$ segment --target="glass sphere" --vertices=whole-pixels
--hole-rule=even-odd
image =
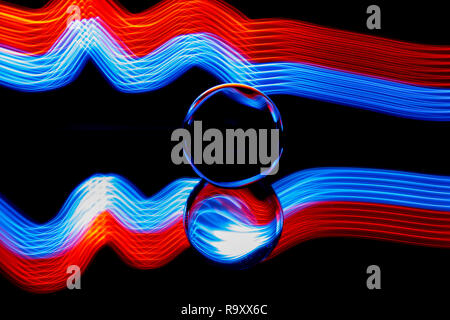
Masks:
[[[192,138],[189,146],[184,145],[184,154],[198,175],[209,182],[221,187],[240,187],[261,179],[265,176],[275,174],[278,169],[278,163],[282,153],[282,139],[283,127],[279,111],[273,102],[265,95],[256,89],[246,85],[238,84],[224,84],[209,89],[197,98],[191,106],[184,120],[184,128],[188,130]]]
[[[194,248],[210,261],[233,268],[242,269],[250,267],[266,258],[277,244],[281,234],[283,223],[283,215],[281,206],[275,193],[271,187],[260,182],[255,183],[247,187],[237,189],[221,188],[202,180],[193,191],[188,199],[184,217],[185,230],[190,243]]]

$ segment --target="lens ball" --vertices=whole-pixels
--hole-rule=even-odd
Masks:
[[[184,120],[184,127],[190,134],[191,139],[183,147],[184,155],[198,175],[209,182],[221,187],[231,188],[244,186],[259,180],[268,175],[276,174],[282,152],[282,139],[283,127],[279,111],[271,99],[256,89],[243,84],[224,84],[209,89],[197,98],[191,106]]]
[[[184,217],[184,224],[186,233],[191,245],[206,258],[215,263],[237,269],[245,269],[261,261],[268,256],[276,245],[280,237],[283,224],[283,216],[281,206],[275,193],[271,187],[260,182],[255,183],[249,186],[237,189],[221,188],[202,180],[189,196]]]

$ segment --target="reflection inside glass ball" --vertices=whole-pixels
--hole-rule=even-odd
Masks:
[[[279,111],[270,98],[254,88],[240,84],[222,84],[208,90],[198,97],[191,106],[185,118],[183,126],[190,134],[191,139],[183,147],[184,155],[195,171],[200,177],[220,187],[240,187],[261,179],[268,175],[277,174],[279,162],[283,151],[283,126]]]
[[[214,262],[238,269],[247,268],[259,262],[268,256],[276,245],[280,237],[283,223],[282,209],[275,193],[271,187],[262,183],[256,183],[247,187],[236,189],[221,188],[206,182],[202,181],[193,191],[188,201],[184,218],[186,233],[192,246],[205,257]]]

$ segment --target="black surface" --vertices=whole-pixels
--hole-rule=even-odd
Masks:
[[[22,291],[4,277],[0,277],[0,293],[7,309],[14,308],[16,313],[54,318],[69,315],[116,315],[129,312],[128,318],[183,319],[179,315],[180,307],[189,304],[269,304],[271,319],[291,319],[303,317],[306,308],[319,315],[325,313],[337,314],[355,312],[357,306],[366,306],[371,310],[383,310],[386,304],[408,296],[424,297],[445,294],[450,282],[450,251],[366,240],[333,238],[315,240],[301,244],[276,258],[246,271],[230,271],[211,266],[189,250],[163,268],[147,271],[137,270],[125,265],[111,249],[105,248],[99,252],[83,276],[81,291],[63,291],[47,295],[38,295]],[[116,92],[92,64],[88,64],[75,82],[61,89],[46,93],[23,93],[0,88],[2,149],[0,172],[0,193],[33,220],[45,222],[56,214],[72,190],[82,181],[95,173],[117,173],[127,178],[146,194],[150,195],[176,178],[195,175],[188,166],[176,167],[170,161],[170,135],[173,129],[180,127],[188,107],[199,94],[219,82],[202,70],[193,69],[172,84],[158,91],[133,95]],[[285,127],[285,149],[277,179],[301,169],[322,166],[358,166],[450,175],[447,141],[450,131],[450,124],[402,119],[343,106],[286,96],[272,96],[280,111]],[[382,8],[382,30],[368,31],[365,26],[367,1],[229,1],[251,18],[274,17],[289,17],[334,27],[414,42],[449,44],[446,12],[439,2],[376,2]],[[367,291],[365,270],[370,263],[380,265],[382,272],[382,291]],[[147,8],[155,1],[125,1],[121,3],[134,13]],[[15,3],[33,7],[40,7],[45,1],[20,0]],[[235,317],[241,319],[255,319],[251,317]]]

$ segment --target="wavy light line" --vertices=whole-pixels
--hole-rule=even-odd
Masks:
[[[4,201],[0,199],[0,268],[14,281],[26,289],[38,292],[52,291],[65,287],[67,265],[77,264],[84,270],[95,253],[104,245],[111,245],[128,264],[141,268],[157,268],[167,263],[188,246],[182,223],[182,215],[187,197],[199,179],[181,179],[177,180],[149,199],[144,198],[131,184],[121,177],[97,175],[85,181],[72,193],[60,212],[53,220],[41,225],[32,222],[25,218]],[[284,211],[285,223],[280,242],[273,252],[272,257],[303,241],[320,237],[347,236],[387,240],[426,246],[450,247],[450,177],[436,176],[384,170],[353,168],[318,168],[295,173],[275,183],[274,187]]]
[[[163,231],[170,228],[177,223],[182,215],[183,206],[193,187],[198,183],[198,179],[183,179],[177,180],[149,199],[144,198],[131,184],[121,177],[112,175],[108,176],[97,175],[82,183],[70,196],[59,213],[54,219],[43,225],[36,224],[26,219],[0,198],[0,211],[2,215],[0,222],[1,236],[1,241],[17,254],[29,258],[49,258],[57,256],[74,247],[90,228],[90,224],[100,215],[106,212],[113,216],[119,225],[132,232],[139,232],[143,233]]]
[[[178,77],[191,67],[198,66],[212,73],[223,82],[232,82],[250,85],[268,94],[288,94],[319,99],[405,117],[433,120],[450,120],[450,89],[421,87],[410,85],[298,63],[251,63],[220,39],[210,34],[192,34],[180,36],[171,40],[148,55],[140,58],[129,55],[96,19],[75,22],[47,54],[40,56],[32,56],[0,47],[0,84],[13,88],[29,91],[51,90],[65,85],[74,79],[88,58],[92,59],[110,82],[118,89],[127,92],[139,92],[158,89],[166,85]]]
[[[15,89],[37,91],[54,89],[65,85],[74,79],[88,59],[92,59],[115,87],[126,92],[138,92],[158,89],[175,79],[189,68],[198,66],[212,73],[222,82],[237,82],[251,85],[268,94],[291,94],[360,107],[405,117],[433,120],[450,120],[449,86],[450,82],[450,47],[413,44],[329,29],[295,21],[275,19],[250,20],[224,3],[207,0],[185,0],[167,1],[141,14],[131,15],[115,4],[102,0],[77,0],[69,3],[80,6],[82,20],[74,22],[66,29],[68,1],[52,2],[40,10],[25,10],[0,3],[0,83]],[[104,245],[111,245],[128,264],[142,268],[154,268],[164,265],[188,246],[181,221],[184,203],[198,179],[179,179],[151,198],[146,199],[124,179],[117,176],[94,176],[75,190],[57,216],[47,224],[39,225],[26,219],[0,198],[0,269],[24,288],[38,292],[54,291],[65,286],[67,265],[77,264],[84,270],[95,253]],[[300,242],[320,237],[339,236],[361,237],[440,247],[450,247],[450,178],[370,169],[323,168],[305,171],[291,175],[274,185],[285,213],[285,227],[275,255]]]
[[[80,8],[80,19],[98,18],[106,23],[111,34],[126,48],[138,56],[145,56],[171,39],[181,35],[195,33],[208,33],[213,34],[224,40],[254,63],[261,63],[287,61],[319,65],[334,68],[428,86],[450,86],[450,46],[423,45],[392,40],[329,28],[298,21],[283,19],[250,19],[229,5],[221,1],[207,0],[167,0],[139,14],[132,14],[113,2],[105,0],[54,0],[41,9],[35,10],[19,8],[9,4],[0,4],[0,41],[3,45],[33,54],[44,54],[49,50],[65,30],[67,21],[72,12],[66,10],[73,4]]]
[[[209,183],[197,185],[188,201],[184,223],[188,238],[191,245],[209,259],[218,263],[236,268],[247,268],[267,257],[276,245],[281,235],[283,224],[283,216],[280,203],[275,193],[264,188],[247,188],[229,189],[217,187]]]

